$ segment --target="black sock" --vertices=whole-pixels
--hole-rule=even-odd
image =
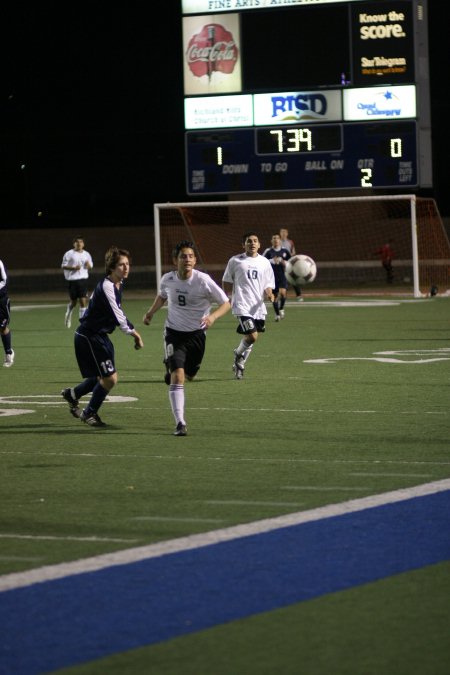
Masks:
[[[98,382],[94,388],[91,398],[86,410],[91,411],[96,413],[98,411],[107,395],[108,391]]]
[[[92,392],[98,382],[97,377],[91,377],[93,378],[88,378],[74,388],[74,394],[76,399],[80,399],[82,396]]]
[[[6,354],[10,354],[12,353],[11,342],[11,331],[10,331],[6,334],[2,334],[1,336],[4,349],[4,350]]]

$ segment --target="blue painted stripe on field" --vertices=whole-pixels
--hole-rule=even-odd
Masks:
[[[0,597],[0,674],[5,675],[32,675],[100,658],[115,653],[155,643],[245,617],[307,600],[450,559],[450,491],[284,528],[273,531],[150,559],[4,592]]]

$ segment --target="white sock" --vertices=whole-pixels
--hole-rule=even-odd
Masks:
[[[185,424],[184,415],[185,398],[184,389],[184,385],[172,384],[169,387],[169,398],[172,411],[176,424],[180,423]]]
[[[252,344],[251,346],[247,347],[248,348],[244,351],[243,356],[244,364],[250,356],[253,346]]]
[[[81,319],[84,315],[86,311],[87,308],[80,308],[79,313],[79,319]]]
[[[238,346],[236,350],[236,354],[239,356],[242,356],[245,352],[245,351],[249,349],[249,346],[245,339],[243,338]]]

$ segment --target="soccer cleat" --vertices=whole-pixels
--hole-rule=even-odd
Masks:
[[[79,407],[79,403],[78,399],[77,399],[72,396],[70,388],[61,390],[61,395],[69,405],[69,409],[71,414],[76,418],[80,418],[81,414],[81,411]]]
[[[5,354],[3,366],[8,368],[12,366],[14,363],[15,353],[13,349],[10,354]]]
[[[174,432],[173,433],[174,436],[186,436],[187,434],[187,429],[186,425],[181,422],[179,422]]]
[[[275,320],[275,322],[277,322],[281,321],[281,315],[276,315]]]
[[[100,418],[97,413],[87,413],[84,409],[81,413],[80,418],[81,421],[93,427],[105,427],[106,425]]]
[[[233,371],[235,374],[235,378],[238,379],[242,379],[242,378],[244,374],[244,359],[243,355],[237,355],[236,350],[234,350],[234,358]]]
[[[280,315],[281,319],[284,319],[285,317],[285,310],[280,310]]]
[[[65,314],[65,326],[68,328],[72,327],[71,326],[71,311],[67,310]]]
[[[301,296],[297,296],[296,300],[298,301],[296,302],[303,302],[304,300],[305,299]]]

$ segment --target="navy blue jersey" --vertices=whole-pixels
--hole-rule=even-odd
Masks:
[[[2,261],[0,259],[0,329],[3,330],[9,325],[10,319],[10,301],[8,296],[8,292],[7,275],[6,270]]]
[[[80,321],[78,332],[87,335],[112,333],[118,325],[121,330],[127,334],[133,333],[134,328],[133,324],[126,317],[121,307],[122,293],[123,288],[122,283],[118,289],[113,282],[107,276],[103,280],[98,283],[91,296],[88,307],[84,315]]]
[[[266,249],[263,254],[271,263],[275,279],[276,287],[285,287],[286,282],[285,273],[285,263],[292,257],[290,251],[285,248],[276,249],[272,247]]]

